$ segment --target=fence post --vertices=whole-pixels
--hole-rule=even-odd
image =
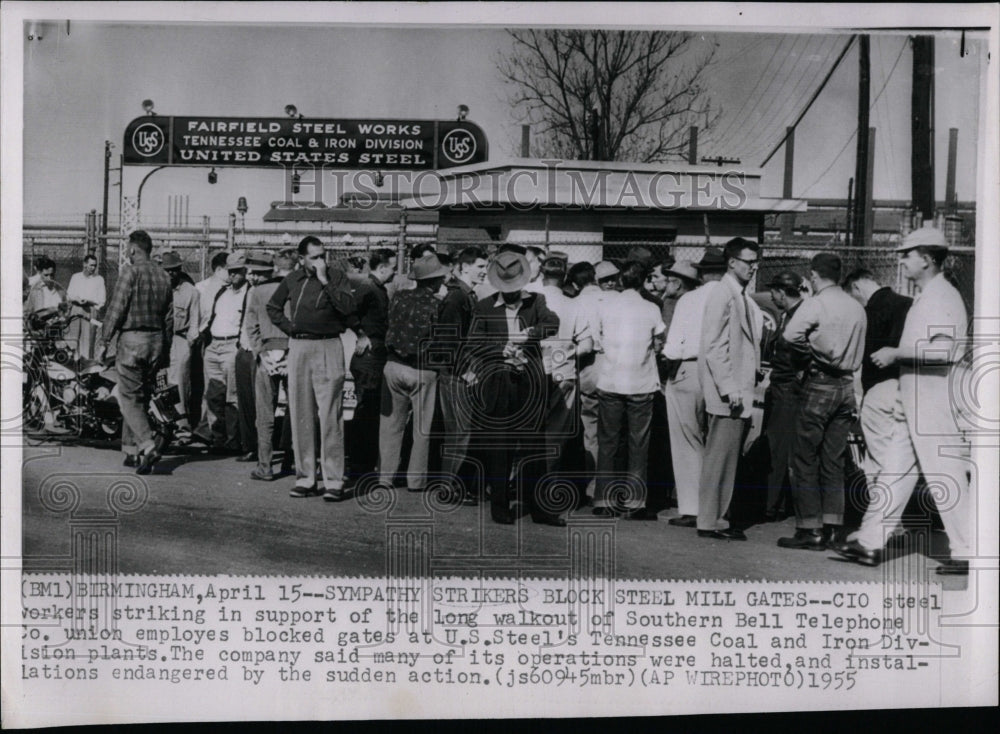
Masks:
[[[88,254],[96,249],[97,222],[97,214],[96,209],[93,209],[85,215],[85,228],[84,255]]]
[[[231,252],[233,251],[235,243],[236,216],[235,213],[230,213],[228,219],[228,225],[226,239],[227,237],[227,245],[226,249]]]
[[[397,245],[397,269],[399,273],[403,273],[406,254],[406,240],[407,214],[405,210],[400,213],[398,240]]]
[[[200,275],[200,279],[204,279],[207,277],[206,272],[208,264],[208,253],[210,246],[210,217],[203,214],[202,221],[202,233],[201,252]]]

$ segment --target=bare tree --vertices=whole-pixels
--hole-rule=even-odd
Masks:
[[[714,54],[714,43],[707,53],[696,54],[692,33],[588,30],[508,30],[513,42],[512,52],[497,59],[498,70],[511,91],[508,101],[533,128],[533,147],[538,155],[565,158],[654,162],[678,156],[687,146],[687,128],[696,123],[705,131],[717,121],[718,113],[713,114],[704,85],[705,72]]]

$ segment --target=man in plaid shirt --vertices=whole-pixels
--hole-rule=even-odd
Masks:
[[[105,316],[103,332],[103,351],[105,355],[112,337],[118,335],[116,366],[119,377],[119,403],[123,418],[122,449],[126,456],[125,466],[138,466],[137,474],[150,474],[153,465],[160,457],[162,445],[156,438],[147,413],[158,370],[169,362],[171,336],[173,332],[172,291],[169,275],[150,257],[152,242],[146,231],[136,230],[129,235],[131,267],[124,268],[117,282],[114,294]]]

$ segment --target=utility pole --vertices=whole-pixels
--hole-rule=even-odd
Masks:
[[[845,246],[850,247],[852,243],[853,221],[852,215],[853,211],[854,177],[849,179],[846,216],[845,231]]]
[[[794,144],[795,127],[786,127],[783,190],[783,199],[791,199],[793,195]],[[781,215],[781,235],[783,240],[787,242],[794,235],[795,217],[795,212],[787,212]]]
[[[870,201],[869,192],[870,187],[868,165],[869,160],[868,147],[869,137],[866,133],[869,129],[870,93],[870,37],[866,35],[859,35],[859,83],[857,137],[853,231],[852,241],[853,245],[861,247],[871,244],[865,239],[865,224],[867,220],[867,212],[863,208],[866,202]]]
[[[875,136],[876,132],[876,128],[868,128],[868,151],[867,171],[868,177],[863,212],[864,217],[863,222],[863,226],[864,236],[863,243],[869,247],[872,243],[872,238],[874,217],[873,212],[874,165]]]
[[[104,168],[103,191],[103,201],[101,231],[102,235],[107,236],[107,226],[109,199],[109,189],[110,183],[109,179],[111,154],[111,142],[106,139],[104,151]]]
[[[957,150],[958,128],[949,128],[949,139],[947,173],[946,182],[946,207],[950,215],[954,214],[957,209],[956,174],[957,160]]]
[[[741,164],[741,159],[735,158],[728,158],[721,156],[715,156],[711,157],[702,157],[701,160],[704,163],[716,163],[720,168],[725,164],[734,164],[738,165]]]
[[[925,221],[933,219],[935,214],[934,179],[933,110],[934,76],[934,36],[916,36],[912,39],[913,55],[913,71],[911,101],[911,133],[912,137],[911,160],[911,192],[912,204]]]
[[[697,165],[698,134],[698,126],[691,126],[689,130],[688,163],[691,165]]]

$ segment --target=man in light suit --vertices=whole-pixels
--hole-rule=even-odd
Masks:
[[[754,389],[760,374],[760,349],[763,326],[763,314],[745,289],[755,275],[760,259],[760,245],[742,238],[734,238],[725,245],[726,273],[706,301],[698,359],[698,368],[705,395],[705,404],[709,422],[700,481],[697,525],[699,537],[728,540],[747,540],[742,530],[730,527],[724,518],[732,497],[738,460],[753,403]]]

